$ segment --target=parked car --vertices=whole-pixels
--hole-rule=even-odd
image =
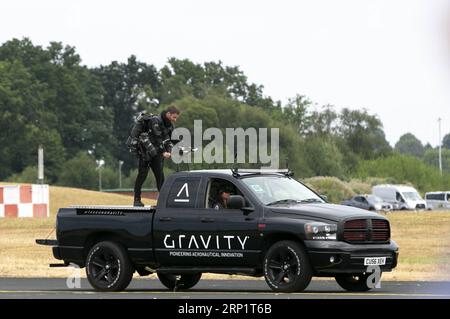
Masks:
[[[57,239],[51,240],[37,240],[38,244],[53,246],[53,256],[63,263],[50,266],[67,266],[73,263],[86,268],[87,278],[95,289],[103,291],[119,291],[127,288],[135,271],[144,276],[156,273],[162,284],[171,289],[188,289],[197,284],[203,273],[242,274],[258,277],[264,276],[270,288],[278,292],[294,292],[304,290],[309,284],[312,277],[334,277],[339,285],[349,291],[366,291],[371,289],[368,266],[379,266],[382,272],[388,272],[396,267],[398,258],[398,246],[391,238],[390,223],[384,216],[356,208],[327,203],[318,194],[293,178],[291,172],[274,172],[243,170],[202,170],[174,173],[167,178],[160,192],[156,206],[141,207],[79,206],[58,209],[56,228]],[[224,188],[231,192],[225,208],[214,204],[215,198]]]
[[[403,210],[422,210],[427,209],[427,205],[425,200],[420,196],[416,189],[410,186],[402,185],[377,185],[372,188],[372,193],[380,198],[385,201],[393,205],[394,209]]]
[[[450,209],[450,191],[446,191],[448,192],[427,192],[425,195],[425,199],[429,210],[438,209]]]
[[[355,207],[373,211],[389,211],[393,209],[392,205],[384,201],[380,197],[373,195],[357,195],[352,198],[348,200],[346,200],[341,203],[343,205]]]

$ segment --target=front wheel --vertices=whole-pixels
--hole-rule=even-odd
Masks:
[[[186,290],[191,288],[195,286],[199,281],[201,279],[202,273],[190,274],[181,274],[181,275],[161,273],[157,273],[158,278],[164,286],[171,290]]]
[[[369,273],[361,273],[363,274],[343,275],[339,275],[335,277],[336,282],[344,289],[348,291],[355,292],[362,292],[371,290],[373,287],[368,286],[368,279],[371,274]]]
[[[282,292],[299,292],[304,290],[310,283],[312,276],[312,271],[307,254],[300,244],[294,241],[281,241],[272,245],[267,252],[265,256],[263,265],[264,275],[267,283],[273,291]]]
[[[89,283],[97,290],[104,291],[120,291],[125,289],[131,281],[134,270],[124,248],[116,243],[108,241],[104,241],[94,245],[88,254],[86,261],[86,272]]]

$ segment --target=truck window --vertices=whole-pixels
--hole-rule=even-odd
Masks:
[[[200,177],[187,177],[185,178],[177,178],[173,183],[169,191],[167,199],[166,207],[179,208],[194,208],[197,197],[198,190],[200,182]]]
[[[302,202],[302,201],[322,203],[325,202],[320,197],[308,188],[296,180],[282,176],[276,176],[256,176],[246,177],[242,179],[243,183],[247,185],[249,190],[265,205],[275,205],[281,201],[297,201]]]
[[[217,209],[222,208],[226,208],[226,205],[221,198],[221,192],[224,191],[231,195],[242,195],[238,188],[232,183],[230,181],[218,178],[211,178],[208,183],[207,190],[204,203],[206,208],[213,208]]]

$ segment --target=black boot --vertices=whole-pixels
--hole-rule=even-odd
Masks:
[[[140,198],[135,198],[134,201],[134,207],[144,207],[144,205],[141,200]]]

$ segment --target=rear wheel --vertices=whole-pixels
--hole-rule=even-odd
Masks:
[[[264,275],[267,283],[272,290],[279,292],[296,292],[303,291],[310,283],[312,276],[312,271],[308,257],[301,245],[294,241],[281,241],[272,245],[267,252],[265,257],[263,266],[264,270]]]
[[[201,279],[202,273],[190,274],[179,274],[181,275],[174,274],[158,273],[157,275],[162,284],[166,287],[171,290],[186,290],[191,288],[195,286],[199,281]]]
[[[361,273],[363,274],[343,275],[339,275],[335,277],[336,282],[344,289],[348,291],[357,292],[362,292],[367,291],[372,289],[372,287],[369,287],[367,282],[369,277],[372,274],[368,273]]]
[[[126,252],[121,246],[113,242],[108,241],[104,241],[94,245],[88,254],[86,261],[86,272],[89,283],[97,290],[104,291],[120,291],[125,289],[130,283],[134,271],[130,261]]]

